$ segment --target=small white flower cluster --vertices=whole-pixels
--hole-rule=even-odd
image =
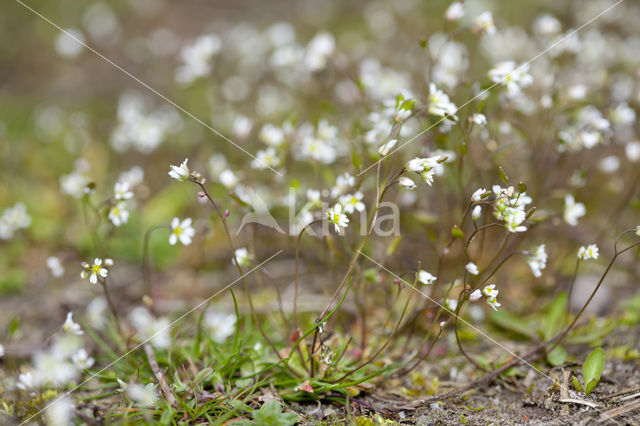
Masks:
[[[23,203],[16,203],[16,204],[5,209],[0,216],[0,240],[8,240],[12,239],[15,233],[22,229],[28,228],[31,224],[32,220],[30,216],[27,212],[26,207]]]
[[[450,101],[449,96],[439,89],[438,89],[434,83],[430,83],[429,88],[430,91],[429,96],[428,112],[439,117],[446,117],[457,121],[458,117],[454,114],[458,111],[456,105]]]
[[[484,296],[487,303],[495,310],[502,305],[497,301],[499,290],[495,289],[495,284],[485,286],[482,290],[477,289],[469,295],[469,299],[472,303],[480,299]]]
[[[305,123],[300,126],[295,135],[294,155],[297,160],[304,161],[312,161],[324,164],[330,164],[345,153],[344,144],[339,135],[339,130],[337,126],[332,125],[325,119],[320,119],[315,127],[310,123]]]
[[[410,117],[414,104],[414,100],[404,100],[409,96],[409,92],[405,92],[392,99],[387,99],[382,102],[380,109],[369,113],[367,116],[368,128],[370,129],[365,132],[364,139],[367,144],[374,145],[378,144],[382,141],[387,139],[392,132],[394,127],[398,123],[403,123]],[[403,124],[398,131],[398,136],[409,136],[413,129]]]
[[[135,194],[131,191],[131,187],[129,183],[125,181],[122,182],[116,182],[114,186],[114,198],[113,203],[109,210],[108,215],[109,220],[117,227],[122,225],[128,222],[129,214],[127,207],[126,201],[132,199]]]
[[[32,358],[33,368],[19,375],[16,384],[16,388],[26,392],[49,386],[59,388],[66,386],[77,378],[81,371],[91,368],[96,361],[82,346],[82,340],[79,336],[83,336],[83,331],[80,325],[73,320],[73,313],[69,312],[62,327],[63,334],[54,336],[53,344],[44,351],[36,353]]]
[[[532,271],[535,278],[540,277],[542,273],[541,271],[545,269],[548,257],[546,252],[545,243],[537,247],[527,258],[527,262]]]
[[[225,342],[228,337],[234,334],[236,327],[236,322],[237,320],[235,315],[209,311],[205,314],[204,321],[204,325],[209,332],[213,341],[216,343],[221,344]]]
[[[559,138],[561,142],[557,149],[562,152],[567,151],[574,152],[583,149],[590,149],[603,142],[611,135],[610,121],[603,117],[601,112],[593,106],[585,106],[578,113],[575,123],[559,132]]]
[[[245,268],[250,266],[254,259],[253,255],[244,247],[234,250],[234,256],[233,261],[237,261],[240,266]]]
[[[81,278],[86,279],[88,278],[91,284],[96,284],[99,279],[105,279],[108,275],[108,270],[113,264],[113,260],[108,258],[103,261],[103,260],[99,258],[95,258],[93,263],[94,264],[90,265],[86,262],[82,262],[81,266],[85,269],[81,272]]]
[[[121,96],[118,105],[118,115],[119,123],[112,133],[110,139],[111,148],[118,152],[124,152],[132,148],[144,154],[150,154],[164,141],[166,137],[180,129],[182,121],[177,112],[171,107],[165,105],[149,113],[142,96],[136,94],[128,93]]]
[[[180,52],[183,63],[175,72],[175,80],[179,83],[186,85],[190,84],[196,80],[209,74],[212,68],[211,63],[211,59],[221,50],[222,44],[221,38],[214,34],[207,34],[199,37],[190,44],[184,47]]]
[[[525,192],[520,193],[512,186],[505,188],[495,184],[492,188],[496,198],[494,202],[494,209],[493,213],[495,218],[505,222],[505,226],[511,233],[523,232],[527,230],[526,226],[522,225],[526,217],[525,207],[533,201]]]
[[[470,274],[475,276],[479,275],[479,270],[477,266],[474,262],[470,262],[465,265],[465,270]]]
[[[75,198],[81,198],[87,194],[91,193],[92,189],[90,185],[92,183],[92,179],[87,176],[80,170],[73,170],[70,174],[64,175],[60,177],[60,185],[62,193]]]
[[[591,244],[587,246],[581,246],[578,251],[577,257],[581,260],[598,259],[599,255],[599,249],[596,244]]]
[[[58,278],[62,277],[64,274],[64,267],[61,262],[59,258],[54,256],[47,257],[46,264],[47,268],[49,269],[53,277]]]
[[[421,158],[416,158],[409,161],[405,166],[408,171],[415,172],[419,174],[425,183],[431,186],[434,180],[434,176],[438,174],[438,170],[442,163],[448,160],[447,156],[441,155],[434,155],[436,156]]]
[[[507,95],[512,98],[516,97],[521,94],[522,89],[530,85],[533,81],[532,75],[528,74],[529,66],[527,63],[519,65],[512,61],[505,61],[497,64],[494,68],[489,71],[488,76],[495,83],[505,85]]]

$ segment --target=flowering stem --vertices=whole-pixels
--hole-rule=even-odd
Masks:
[[[569,287],[568,289],[567,298],[568,303],[567,304],[567,309],[569,312],[570,308],[570,303],[573,290],[577,276],[579,268],[580,263],[580,259],[579,256],[576,260],[575,266]]]
[[[264,339],[271,347],[274,352],[281,360],[283,359],[272,340],[267,335],[259,321],[256,312],[245,276],[244,272],[235,254],[235,249],[227,223],[226,218],[206,189],[203,182],[190,176],[189,181],[197,184],[201,188],[202,192],[213,207],[220,219],[224,229],[228,244],[231,250],[233,262],[240,276],[254,321]],[[286,365],[295,376],[300,377],[299,373],[289,367],[288,362]]]
[[[107,285],[107,279],[105,278],[99,280],[100,283],[103,289],[104,294],[111,312],[114,317],[118,331],[121,336],[126,343],[126,341],[120,322],[116,307],[110,295]]]
[[[557,337],[553,346],[547,350],[547,353],[551,352],[561,343],[576,324],[592,300],[604,281],[604,280],[610,271],[618,256],[632,249],[640,244],[640,241],[637,242],[619,251],[618,252],[617,245],[619,240],[624,235],[631,232],[635,232],[635,229],[629,229],[619,234],[614,243],[614,254],[611,259],[604,272],[600,278],[596,286],[588,299],[577,314],[571,324],[564,329]]]
[[[296,244],[295,268],[294,279],[294,288],[293,311],[293,327],[294,331],[298,328],[297,313],[297,304],[299,284],[299,255],[300,243],[302,236],[307,228],[313,224],[322,221],[322,219],[317,219],[304,226],[297,237]]]
[[[143,259],[143,273],[145,284],[145,293],[153,299],[153,289],[151,277],[150,258],[150,252],[149,248],[150,238],[152,232],[158,229],[165,228],[169,229],[170,227],[167,225],[164,224],[160,225],[154,225],[150,227],[145,231],[143,243],[143,251],[142,255]]]

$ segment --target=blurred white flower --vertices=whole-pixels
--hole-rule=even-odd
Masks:
[[[548,14],[544,14],[537,17],[533,25],[533,29],[536,34],[543,37],[549,37],[554,36],[561,32],[562,28],[560,21],[552,15]]]
[[[7,240],[13,238],[14,233],[21,229],[26,229],[31,225],[32,219],[27,213],[26,206],[22,203],[17,203],[13,206],[5,209],[0,217],[0,239]]]
[[[83,335],[84,333],[80,325],[79,324],[74,322],[73,319],[73,313],[68,311],[67,316],[65,321],[63,324],[62,328],[65,333],[77,335]]]
[[[91,183],[91,179],[79,171],[74,171],[69,174],[61,176],[60,181],[61,190],[64,194],[69,195],[75,198],[80,198],[89,192],[87,186]]]
[[[476,289],[471,293],[469,297],[469,301],[474,302],[482,298],[482,293],[480,289]]]
[[[473,209],[472,212],[472,216],[473,220],[477,220],[481,215],[482,211],[482,209],[480,205],[476,205]]]
[[[33,378],[37,385],[50,385],[54,387],[62,387],[67,385],[78,376],[78,370],[73,364],[67,361],[67,357],[62,358],[59,354],[52,352],[40,352],[33,356],[33,363],[35,370]]]
[[[107,304],[103,297],[99,297],[92,300],[87,306],[85,312],[85,317],[89,326],[99,330],[103,329],[106,324],[106,318]]]
[[[179,181],[184,182],[189,179],[190,175],[190,171],[187,164],[189,159],[187,157],[181,164],[180,166],[170,165],[170,171],[168,172],[169,176]]]
[[[229,315],[217,312],[207,312],[204,318],[205,326],[210,333],[212,340],[216,343],[221,344],[225,342],[227,338],[234,334],[235,331],[236,319],[235,315]]]
[[[109,209],[108,218],[113,224],[114,226],[118,227],[128,222],[129,212],[126,207],[128,206],[123,202],[118,202]]]
[[[454,314],[458,305],[458,300],[456,299],[451,298],[447,298],[445,302],[446,305],[449,311],[453,312]]]
[[[332,208],[327,211],[327,216],[330,223],[334,224],[335,230],[336,232],[340,233],[342,232],[342,228],[346,228],[348,226],[349,220],[346,214],[342,213],[342,208],[341,204],[337,203]]]
[[[5,353],[4,347],[1,343],[0,346],[0,358],[2,358],[3,357]]]
[[[19,390],[25,391],[33,389],[39,386],[38,381],[36,380],[34,372],[30,371],[23,373],[19,374],[18,379],[16,386]]]
[[[55,399],[45,407],[44,415],[48,426],[67,426],[73,424],[73,418],[75,417],[74,410],[74,405],[70,396],[62,396]]]
[[[345,213],[352,214],[356,211],[361,212],[366,208],[365,204],[362,202],[363,196],[362,192],[358,191],[356,193],[344,195],[340,197],[339,202],[343,206]]]
[[[439,161],[443,161],[441,156],[433,156],[435,157],[419,158],[415,158],[407,162],[406,166],[407,170],[415,172],[420,174],[424,182],[428,184],[428,185],[432,185],[433,181]]]
[[[126,391],[127,396],[141,406],[150,408],[155,406],[160,400],[158,396],[157,392],[155,388],[155,384],[151,383],[144,386],[137,384],[131,384],[127,386]]]
[[[95,258],[92,266],[83,261],[82,265],[84,269],[81,273],[81,277],[84,279],[89,278],[90,283],[95,284],[98,282],[98,277],[106,278],[108,274],[108,270],[102,266],[103,262],[101,258]]]
[[[169,347],[171,340],[169,332],[170,322],[164,317],[156,318],[144,307],[140,306],[133,309],[129,315],[130,322],[138,334],[141,339],[145,341],[149,340],[152,345],[157,348],[162,349]]]
[[[636,114],[634,109],[632,108],[625,102],[618,105],[611,111],[611,121],[616,124],[623,125],[631,125],[635,122],[636,118]]]
[[[175,245],[178,240],[184,245],[186,246],[190,245],[195,234],[195,229],[191,226],[192,220],[191,218],[186,218],[180,222],[180,218],[174,217],[171,223],[172,232],[169,238],[170,245]]]
[[[480,113],[475,113],[468,119],[472,122],[477,125],[481,127],[485,127],[487,123],[487,121],[486,116]]]
[[[463,17],[465,12],[463,3],[457,1],[452,3],[451,3],[445,12],[445,19],[449,21],[456,21]]]
[[[355,178],[348,173],[344,173],[344,174],[337,177],[335,186],[331,190],[331,196],[335,198],[345,193],[347,190],[355,185]]]
[[[77,57],[84,49],[85,38],[83,33],[78,28],[69,28],[58,34],[55,40],[55,48],[57,53],[62,57],[71,58]]]
[[[596,244],[591,244],[587,246],[581,246],[578,251],[578,258],[581,260],[598,259],[599,255],[599,249]]]
[[[635,232],[636,236],[640,236],[640,225],[638,225],[637,227],[636,225]]]
[[[576,226],[578,223],[578,219],[586,214],[586,209],[584,203],[576,203],[574,197],[570,194],[565,195],[564,219],[566,223],[572,226]]]
[[[496,29],[491,11],[486,11],[476,17],[473,21],[472,31],[476,33],[485,33],[491,35],[495,33]]]
[[[46,261],[46,265],[54,277],[59,278],[63,276],[64,274],[64,268],[61,262],[58,258],[54,256],[49,256]]]
[[[388,155],[390,151],[394,148],[397,142],[397,139],[393,139],[381,146],[378,150],[379,154],[383,156],[384,156]]]
[[[114,186],[114,196],[116,200],[125,200],[133,198],[134,194],[130,189],[130,184],[126,180],[122,182],[116,182]]]
[[[429,88],[430,88],[429,99],[428,112],[439,117],[449,117],[457,121],[457,116],[455,115],[457,108],[455,104],[450,101],[449,96],[437,88],[434,83],[430,83]]]
[[[214,34],[199,36],[193,43],[184,47],[180,53],[183,64],[175,70],[175,79],[178,83],[187,85],[192,83],[197,79],[205,76],[211,72],[211,59],[221,50],[222,42],[220,38]]]
[[[82,348],[72,355],[71,359],[78,369],[85,370],[90,368],[95,364],[95,359],[89,356],[87,352],[84,348]]]
[[[472,262],[470,262],[465,265],[465,267],[466,271],[472,275],[477,275],[480,273],[476,264]]]
[[[228,169],[226,169],[220,173],[219,178],[220,181],[226,188],[231,189],[235,188],[238,185],[239,181],[238,177],[236,176],[234,172]]]
[[[534,277],[541,277],[541,270],[545,269],[548,257],[545,248],[545,244],[542,244],[535,249],[531,255],[527,258],[527,262],[531,269]]]
[[[433,282],[438,278],[426,271],[422,270],[421,269],[418,273],[418,281],[425,285],[429,285],[434,283]]]
[[[246,248],[242,247],[243,248],[239,248],[234,251],[235,258],[233,260],[237,260],[239,265],[243,267],[247,267],[250,266],[252,261],[253,261],[253,257]]]
[[[472,194],[471,199],[472,202],[477,203],[481,201],[485,198],[490,194],[490,191],[484,188],[479,188]]]
[[[416,188],[416,185],[414,181],[408,177],[402,176],[401,178],[400,176],[398,183],[402,186],[408,189],[412,190]]]
[[[533,82],[533,78],[528,73],[530,64],[526,63],[518,65],[513,61],[507,61],[496,64],[494,68],[490,70],[488,74],[490,79],[495,83],[501,84],[505,86],[509,96],[516,96],[521,93],[521,89],[527,87]]]
[[[305,63],[308,69],[313,72],[321,70],[325,68],[327,63],[328,58],[332,55],[335,49],[335,40],[333,35],[326,32],[317,34],[306,46],[305,59]]]
[[[280,164],[280,160],[275,149],[271,147],[264,150],[259,150],[256,154],[256,158],[251,162],[251,166],[256,169],[263,169],[276,167]]]
[[[616,172],[620,166],[620,161],[618,157],[614,155],[610,155],[603,158],[598,162],[598,167],[602,172],[611,174]]]
[[[270,146],[276,147],[280,146],[284,142],[285,136],[284,132],[281,128],[269,123],[262,126],[259,135],[260,140],[266,144]]]
[[[633,142],[628,142],[625,147],[625,153],[627,157],[628,160],[632,162],[636,162],[640,161],[640,142],[638,141],[631,141]]]
[[[234,120],[232,128],[232,133],[234,137],[238,139],[243,140],[247,139],[250,134],[253,127],[253,121],[248,117],[242,115],[238,115]]]

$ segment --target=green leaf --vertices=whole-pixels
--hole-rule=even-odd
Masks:
[[[282,408],[279,402],[275,400],[271,400],[265,404],[258,410],[254,410],[252,413],[255,425],[262,426],[288,426],[296,424],[298,422],[298,418],[296,414],[291,412],[285,413],[282,412]]]
[[[572,381],[574,388],[577,392],[582,392],[582,387],[578,379],[574,376],[572,376]]]
[[[556,346],[551,352],[547,353],[546,358],[549,363],[553,366],[558,366],[563,365],[567,358],[567,354],[565,350],[562,346]]]
[[[567,296],[565,292],[560,292],[549,307],[544,318],[542,333],[545,341],[554,336],[564,326],[567,309]]]
[[[599,381],[604,368],[605,360],[604,352],[601,348],[597,348],[589,354],[583,366],[583,371],[585,390],[585,394],[587,395],[595,388]]]
[[[494,324],[504,329],[533,340],[536,336],[535,329],[519,317],[504,310],[499,310],[497,311],[492,311],[489,315],[489,320]]]
[[[498,173],[502,181],[506,184],[508,184],[508,180],[509,180],[502,167],[503,166],[499,166],[498,169]]]

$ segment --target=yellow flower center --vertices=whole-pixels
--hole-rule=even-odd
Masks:
[[[101,267],[100,265],[93,265],[91,269],[93,273],[98,274],[99,274]]]
[[[183,233],[183,229],[179,226],[175,228],[173,232],[174,232],[175,235],[179,235]]]

